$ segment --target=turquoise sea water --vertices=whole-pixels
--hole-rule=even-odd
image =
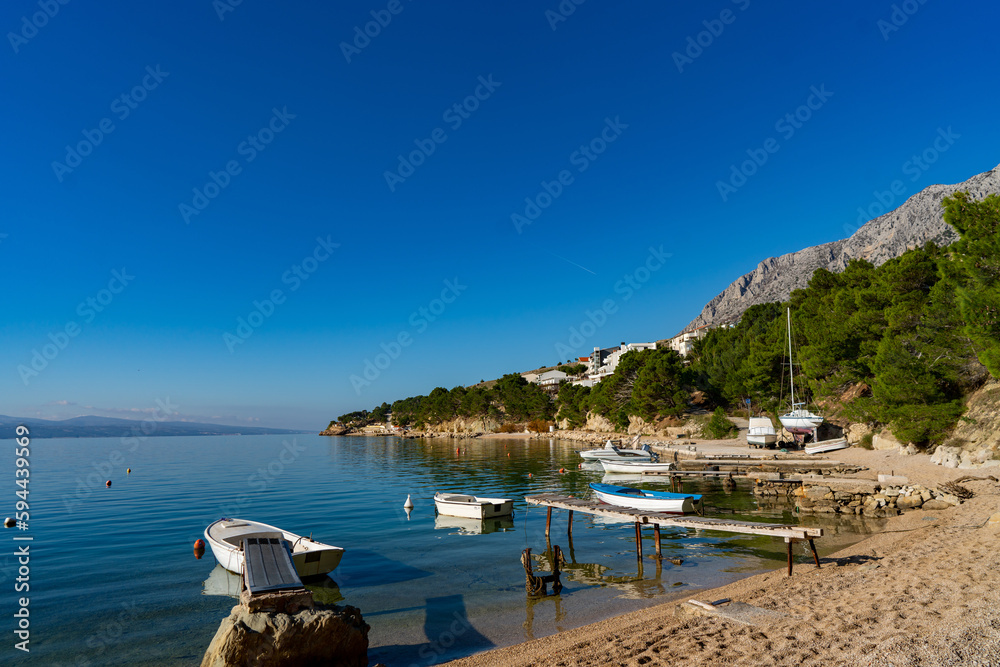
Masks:
[[[0,559],[0,614],[8,619],[4,664],[87,665],[196,665],[224,617],[236,602],[231,596],[205,594],[204,587],[224,591],[235,582],[216,566],[210,551],[197,561],[191,548],[210,522],[224,515],[258,520],[347,549],[333,577],[313,585],[319,599],[358,606],[371,627],[370,661],[394,665],[430,665],[497,646],[520,642],[658,603],[784,565],[784,544],[780,539],[663,529],[664,555],[682,557],[682,565],[655,564],[651,529],[644,534],[645,561],[636,561],[633,527],[576,515],[571,544],[566,537],[566,512],[555,511],[551,542],[561,546],[567,559],[561,596],[528,602],[519,554],[527,545],[540,557],[536,569],[546,570],[543,508],[526,508],[523,495],[548,490],[585,497],[588,482],[602,480],[602,472],[578,469],[580,444],[553,440],[402,440],[394,438],[333,438],[301,434],[295,436],[153,437],[145,439],[46,439],[31,441],[29,530],[7,529],[0,536],[8,545]],[[432,497],[436,491],[461,491],[516,499],[513,520],[471,524],[435,515]],[[685,490],[706,493],[711,515],[797,524],[789,505],[760,506],[743,486],[729,495],[715,482],[702,482]],[[828,554],[880,525],[829,521],[818,548]],[[13,612],[22,596],[30,596],[30,655],[13,649]],[[30,592],[14,593],[18,567],[13,545],[30,544]],[[17,490],[12,463],[0,483],[0,514],[13,516]],[[416,505],[408,519],[402,506],[408,493]],[[32,542],[13,542],[13,536],[32,536]],[[11,459],[15,441],[5,440]]]

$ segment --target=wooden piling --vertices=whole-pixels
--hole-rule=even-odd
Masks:
[[[786,538],[787,552],[787,572],[788,576],[792,575],[793,560],[792,553],[792,546],[793,540],[789,538]]]
[[[655,552],[658,559],[661,557],[661,532],[659,524],[654,524],[655,546]]]
[[[815,546],[813,539],[809,539],[808,542],[810,546],[817,568],[821,567],[819,558]]]
[[[569,509],[568,513],[568,517],[567,534],[569,538],[572,538],[573,516],[573,511]]]
[[[545,533],[546,538],[548,538],[550,534],[551,521],[552,517],[552,509],[553,509],[550,505],[548,508],[547,515]]]
[[[641,526],[640,522],[636,521],[635,524],[636,541],[637,547],[637,558],[640,562],[643,557],[641,535]]]

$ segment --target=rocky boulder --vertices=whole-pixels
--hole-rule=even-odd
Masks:
[[[958,447],[951,447],[942,445],[937,447],[931,457],[931,462],[949,468],[956,468],[960,465],[962,449]]]
[[[251,612],[238,604],[221,624],[202,660],[201,667],[231,667],[250,665],[257,667],[295,667],[313,665],[324,665],[348,667],[367,667],[368,627],[358,609],[350,606],[318,606],[291,615],[276,613]]]

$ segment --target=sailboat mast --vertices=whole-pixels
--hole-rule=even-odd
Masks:
[[[794,386],[794,369],[792,357],[792,341],[791,334],[790,311],[790,306],[787,310],[787,327],[788,333],[789,355],[790,387],[791,385],[791,410],[795,411]]]

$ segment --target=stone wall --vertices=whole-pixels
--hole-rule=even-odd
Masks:
[[[803,514],[820,513],[832,513],[865,516],[877,518],[895,515],[902,511],[918,508],[937,510],[960,504],[961,500],[956,496],[941,490],[927,488],[918,484],[908,484],[904,478],[896,477],[880,482],[870,480],[826,478],[814,476],[794,481],[763,477],[754,480],[753,493],[760,497],[787,497],[795,499],[796,510]]]

